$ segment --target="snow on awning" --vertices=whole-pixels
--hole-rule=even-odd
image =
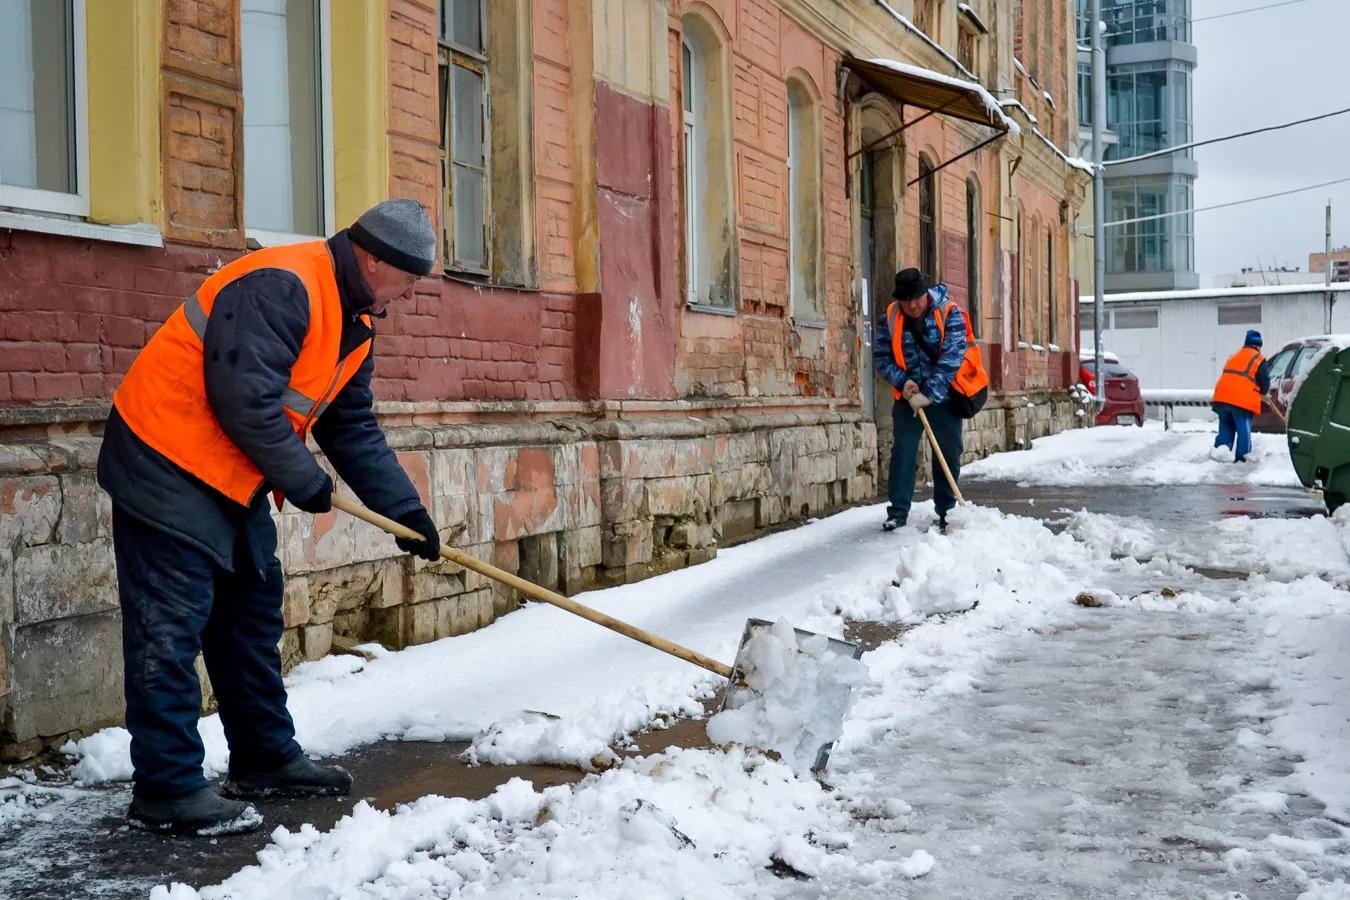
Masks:
[[[1018,125],[1004,114],[998,102],[982,85],[897,61],[881,59],[867,60],[848,58],[842,64],[873,89],[897,102],[927,110],[931,112],[980,124],[1014,135],[1021,134]]]

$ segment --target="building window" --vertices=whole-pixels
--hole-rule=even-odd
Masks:
[[[730,116],[730,106],[724,44],[718,30],[698,14],[686,14],[682,19],[681,69],[681,105],[684,126],[683,165],[685,292],[688,304],[734,310],[738,279]]]
[[[0,0],[0,205],[58,214],[83,216],[88,214],[84,22],[84,0]]]
[[[687,35],[682,43],[682,91],[684,154],[685,163],[684,182],[685,216],[686,293],[689,302],[693,303],[698,301],[699,241],[696,224],[702,220],[700,198],[702,194],[699,188],[701,169],[701,136],[698,124],[699,108],[707,108],[702,96],[703,78],[701,68],[702,58],[691,42],[692,36]]]
[[[1111,274],[1142,272],[1189,271],[1193,268],[1194,254],[1193,212],[1156,218],[1167,213],[1193,209],[1193,189],[1190,177],[1176,175],[1137,177],[1107,187],[1106,223],[1139,218],[1148,220],[1108,228],[1107,271]]]
[[[1077,66],[1078,80],[1078,119],[1080,126],[1090,126],[1092,122],[1092,103],[1091,66],[1089,62],[1079,62]]]
[[[488,163],[488,51],[484,0],[441,0],[439,18],[439,82],[443,194],[442,221],[443,256],[448,268],[486,275],[490,269],[490,189]]]
[[[978,39],[975,30],[961,23],[958,29],[958,37],[957,52],[958,62],[973,75],[976,80],[980,79],[978,63]]]
[[[1046,338],[1048,343],[1055,343],[1057,339],[1057,331],[1056,324],[1057,314],[1055,288],[1054,242],[1054,234],[1052,226],[1046,229],[1046,255],[1045,266],[1046,288],[1046,319],[1047,323]]]
[[[818,301],[821,245],[819,155],[819,131],[816,121],[816,109],[809,90],[799,80],[793,79],[787,83],[788,156],[787,161],[788,172],[790,307],[793,318],[806,321],[819,321],[822,317]]]
[[[1190,0],[1117,0],[1117,2],[1102,2],[1102,19],[1106,26],[1106,39],[1111,46],[1166,41],[1189,43],[1191,38]]]
[[[1174,61],[1113,65],[1107,75],[1107,126],[1119,134],[1119,143],[1108,148],[1107,159],[1126,158],[1190,142],[1192,136],[1191,105],[1191,67]]]
[[[242,28],[244,115],[244,218],[249,235],[266,242],[271,235],[283,240],[296,235],[321,236],[331,231],[331,136],[326,96],[330,88],[326,52],[327,0],[242,0]]]
[[[932,165],[926,156],[920,155],[918,164],[919,212],[919,234],[920,268],[924,275],[933,283],[939,280],[937,249],[937,178]]]
[[[937,6],[938,0],[915,0],[914,10],[915,14],[914,25],[921,31],[934,40],[938,40],[937,27]]]
[[[1260,303],[1245,303],[1243,304],[1225,304],[1217,306],[1217,325],[1259,325],[1262,321],[1262,307]]]
[[[975,335],[979,338],[981,331],[980,276],[981,272],[980,231],[981,214],[977,181],[972,177],[966,184],[967,271],[968,303],[968,315]]]
[[[1114,311],[1114,328],[1118,330],[1141,329],[1152,329],[1158,327],[1159,313],[1157,308],[1142,308],[1138,309],[1122,309]]]

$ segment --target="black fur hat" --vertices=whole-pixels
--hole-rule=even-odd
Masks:
[[[907,268],[897,272],[895,279],[895,288],[893,294],[893,298],[900,301],[912,300],[920,297],[928,291],[930,286],[924,275],[916,268]]]

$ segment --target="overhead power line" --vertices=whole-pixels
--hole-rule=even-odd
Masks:
[[[1215,143],[1223,142],[1270,131],[1278,130],[1350,113],[1350,107],[1277,125],[1268,126],[1233,134],[1175,146],[1123,159],[1109,160],[1102,162],[1107,167],[1145,160]]]
[[[1350,177],[1346,177],[1335,180],[1260,196],[1208,206],[1170,212],[1103,223],[1108,228],[1174,217],[1235,206],[1289,195],[1343,183],[1350,182]]]
[[[1307,0],[1284,0],[1284,2],[1273,3],[1261,6],[1201,17],[1192,18],[1192,23],[1196,23],[1211,20],[1218,19],[1290,5],[1303,2],[1307,2]]]

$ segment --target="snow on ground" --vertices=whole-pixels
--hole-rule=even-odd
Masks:
[[[1232,453],[1220,460],[1211,456],[1218,425],[1212,421],[1175,422],[1170,430],[1164,430],[1161,422],[1147,421],[1142,428],[1127,426],[1103,426],[1068,431],[1036,439],[1030,449],[996,454],[963,467],[962,476],[986,480],[1007,480],[1036,485],[1185,484],[1236,484],[1298,487],[1300,483],[1290,461],[1285,435],[1253,433],[1253,449],[1246,463],[1232,463]]]
[[[729,659],[744,617],[768,611],[816,629],[839,624],[841,615],[917,625],[864,657],[870,673],[831,759],[828,788],[748,750],[671,750],[541,792],[512,781],[483,802],[427,797],[388,813],[360,804],[331,831],[275,832],[256,865],[208,888],[160,887],[159,900],[229,900],[230,897],[1350,896],[1350,692],[1340,682],[1350,652],[1350,595],[1319,575],[1343,565],[1350,516],[1281,522],[1281,541],[1341,553],[1340,564],[1298,566],[1287,560],[1247,578],[1207,577],[1148,523],[1081,517],[1063,531],[1036,520],[968,507],[953,512],[951,533],[919,532],[912,525],[887,538],[876,530],[881,508],[857,510],[729,552],[708,565],[587,597],[603,609]],[[314,746],[348,746],[379,734],[466,734],[475,724],[498,723],[497,749],[578,759],[656,711],[692,702],[711,685],[697,671],[543,607],[514,614],[481,632],[377,658],[364,666],[336,662],[297,673],[291,703]],[[1258,555],[1269,520],[1237,519],[1227,540]],[[511,738],[514,709],[545,707],[563,718]],[[342,740],[322,725],[311,704],[343,704]],[[1117,599],[1106,609],[1082,609],[1070,601],[1083,591]]]
[[[214,887],[165,886],[154,895],[165,900],[289,897],[631,896],[637,882],[649,897],[844,896],[911,896],[990,896],[1003,879],[1034,897],[1108,895],[1128,884],[1149,896],[1349,897],[1350,825],[1350,670],[1350,516],[1161,523],[1082,511],[1054,524],[970,506],[952,512],[950,534],[922,531],[933,515],[926,503],[893,536],[879,532],[881,507],[858,509],[720,553],[712,562],[644,582],[585,595],[588,604],[730,663],[748,616],[838,635],[846,618],[913,626],[863,657],[869,673],[831,758],[827,787],[749,749],[677,750],[619,763],[610,746],[663,714],[697,714],[719,679],[549,606],[531,605],[478,632],[364,660],[337,656],[297,668],[287,679],[299,740],[312,754],[333,755],[382,738],[473,741],[470,757],[488,763],[552,762],[597,769],[579,784],[544,790],[514,780],[483,801],[429,797],[388,812],[360,803],[330,831],[277,829],[257,863]],[[1095,428],[1039,439],[1031,450],[1000,455],[967,467],[972,476],[1048,484],[1295,483],[1280,436],[1256,435],[1255,464],[1240,467],[1210,458],[1213,430],[1183,422],[1175,428]],[[69,746],[86,785],[130,777],[127,733],[113,728]],[[38,784],[0,781],[0,829],[38,821],[55,795]],[[209,772],[222,773],[227,761],[219,720],[202,722]],[[1081,593],[1102,599],[1105,609],[1082,609],[1071,602]]]

